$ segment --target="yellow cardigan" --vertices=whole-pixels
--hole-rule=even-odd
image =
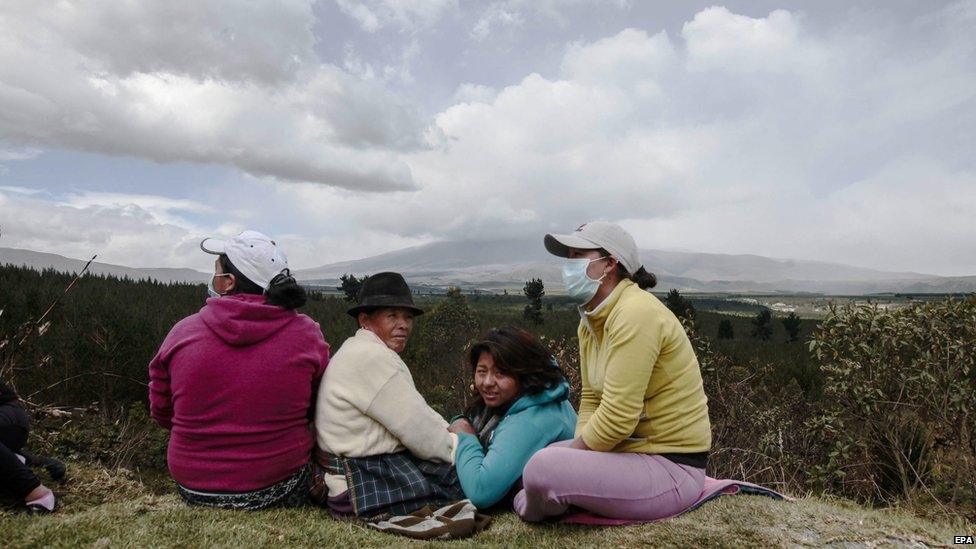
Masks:
[[[592,311],[584,314],[578,330],[581,357],[582,393],[576,433],[591,449],[601,451],[648,453],[694,453],[708,451],[711,445],[710,421],[698,360],[683,328],[675,315],[655,297],[628,280],[623,280],[605,300]]]

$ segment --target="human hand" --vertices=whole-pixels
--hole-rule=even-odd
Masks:
[[[456,420],[448,427],[448,431],[457,434],[461,433],[472,434],[476,434],[476,433],[473,427],[467,419],[462,417]]]
[[[585,443],[581,437],[573,438],[571,443],[567,445],[567,447],[580,450],[588,450],[586,451],[592,450]]]

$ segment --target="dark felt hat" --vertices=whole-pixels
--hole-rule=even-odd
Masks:
[[[410,289],[402,275],[394,272],[383,272],[369,276],[363,283],[358,295],[358,304],[347,311],[349,315],[355,318],[361,312],[370,312],[379,308],[398,307],[409,309],[415,316],[423,314],[423,310],[415,306]]]

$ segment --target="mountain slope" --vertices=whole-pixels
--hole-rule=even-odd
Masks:
[[[894,292],[935,293],[976,291],[976,277],[949,277],[907,272],[888,272],[840,264],[806,260],[778,259],[752,255],[713,254],[642,249],[641,254],[646,267],[658,276],[660,288],[676,287],[683,290],[717,292],[809,292],[843,294]],[[538,277],[548,284],[560,284],[560,262],[546,252],[540,239],[529,240],[445,241],[403,249],[363,259],[330,264],[296,272],[302,280],[330,284],[343,274],[349,273],[358,275],[393,270],[406,274],[412,282],[437,286],[452,284],[485,288],[519,287],[526,279]]]
[[[195,270],[182,268],[134,268],[97,262],[93,262],[89,268],[90,273],[102,275],[108,275],[133,279],[145,279],[150,278],[162,282],[174,282],[205,283],[210,275]],[[0,248],[0,264],[8,264],[31,267],[39,270],[44,269],[52,269],[64,272],[80,272],[88,261],[69,258],[55,254],[10,248]]]
[[[840,295],[883,293],[967,293],[976,291],[976,276],[944,277],[927,274],[888,272],[826,262],[770,258],[756,255],[713,254],[655,250],[641,250],[644,263],[659,279],[658,289],[678,288],[683,291],[749,293],[788,293],[807,292]],[[414,284],[442,287],[450,285],[491,290],[518,289],[530,278],[541,278],[554,294],[561,289],[561,261],[546,252],[539,239],[528,240],[444,241],[402,249],[358,260],[340,262],[296,271],[296,277],[304,283],[334,285],[340,276],[347,273],[359,275],[391,270],[401,272]],[[209,275],[192,269],[164,268],[137,268],[94,262],[88,271],[98,274],[137,279],[150,278],[163,282],[205,283]],[[55,254],[0,247],[0,264],[22,265],[40,269],[49,268],[66,272],[79,272],[87,262]]]

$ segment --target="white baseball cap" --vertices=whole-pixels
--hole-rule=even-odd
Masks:
[[[264,234],[256,231],[247,230],[231,238],[223,239],[209,237],[200,242],[200,247],[204,252],[215,255],[225,254],[237,270],[255,284],[265,290],[269,288],[271,281],[284,270],[288,268],[288,261],[284,253],[271,238]]]
[[[598,221],[584,224],[570,234],[547,234],[544,241],[546,249],[552,254],[561,257],[569,257],[569,249],[594,249],[603,248],[619,261],[630,274],[635,274],[643,265],[636,243],[631,235],[618,224]]]

